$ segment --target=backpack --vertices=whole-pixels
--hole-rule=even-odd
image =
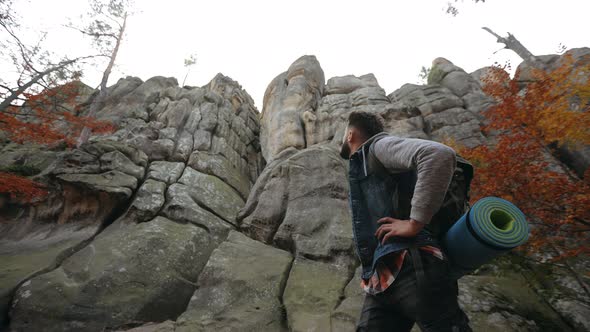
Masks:
[[[469,195],[470,185],[474,172],[472,164],[457,154],[457,160],[454,172],[452,178],[440,209],[436,212],[429,223],[426,228],[434,237],[441,241],[446,233],[470,208],[469,201]],[[394,175],[390,174],[383,164],[375,157],[371,147],[368,160],[368,167],[374,172],[383,176],[395,176],[395,182],[397,186],[396,194],[393,199],[398,201],[394,202],[400,211],[400,215],[409,216],[411,208],[411,203],[417,178],[417,172],[414,170]]]

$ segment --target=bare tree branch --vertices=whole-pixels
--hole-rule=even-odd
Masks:
[[[87,56],[69,60],[63,61],[46,69],[42,72],[33,77],[26,83],[21,86],[3,101],[0,104],[0,111],[4,110],[12,104],[17,98],[31,87],[36,84],[47,75],[54,72],[62,69],[82,59],[90,58],[94,56]]]
[[[488,32],[497,38],[497,42],[504,44],[506,49],[510,49],[516,53],[525,61],[533,63],[536,63],[536,60],[533,54],[519,41],[512,34],[508,33],[508,37],[503,37],[499,35],[487,27],[482,27],[482,29]]]
[[[78,31],[83,34],[86,35],[96,38],[106,37],[110,37],[115,39],[118,37],[114,34],[110,33],[103,33],[84,31],[86,30],[81,29],[71,25],[65,25],[63,26],[77,31]]]

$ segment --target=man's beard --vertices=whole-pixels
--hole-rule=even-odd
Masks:
[[[340,156],[344,159],[349,159],[350,157],[351,150],[349,145],[347,141],[346,141],[342,143],[342,144],[340,152]]]

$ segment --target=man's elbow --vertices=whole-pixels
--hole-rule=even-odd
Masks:
[[[441,148],[440,154],[440,158],[447,163],[453,166],[453,168],[456,163],[456,152],[450,147],[446,145],[442,144],[440,144]]]
[[[430,151],[425,151],[426,155],[430,155],[433,160],[437,160],[435,162],[441,165],[445,165],[454,167],[456,163],[456,152],[450,147],[441,143],[433,142],[434,144],[429,145],[427,150]]]

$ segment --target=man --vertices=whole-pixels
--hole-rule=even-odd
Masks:
[[[382,119],[376,114],[365,112],[351,112],[341,148],[341,156],[349,160],[350,204],[353,220],[353,233],[357,251],[362,267],[362,287],[367,294],[356,331],[410,331],[415,321],[423,331],[471,331],[467,317],[457,304],[457,282],[450,277],[448,262],[436,240],[425,227],[430,221],[441,205],[455,169],[456,155],[452,149],[440,143],[425,140],[401,138],[385,134]],[[413,192],[404,191],[403,182],[414,181]]]

